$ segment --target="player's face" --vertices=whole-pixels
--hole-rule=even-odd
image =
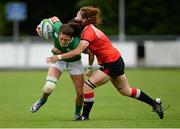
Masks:
[[[84,18],[82,18],[81,11],[78,11],[78,12],[75,18],[73,18],[77,21],[82,21],[83,23],[87,20]]]
[[[71,41],[72,37],[62,33],[60,33],[59,36],[59,42],[62,47],[67,47]]]

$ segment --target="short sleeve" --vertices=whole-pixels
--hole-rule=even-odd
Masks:
[[[90,25],[86,28],[85,29],[82,33],[81,36],[81,40],[85,40],[89,42],[93,42],[95,40],[96,36],[94,31],[92,27]]]

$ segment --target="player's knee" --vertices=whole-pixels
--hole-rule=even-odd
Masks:
[[[83,92],[82,91],[80,92],[76,92],[77,99],[78,98],[80,98],[78,99],[83,98]]]
[[[83,89],[83,93],[86,93],[91,91],[92,89],[87,86],[88,85],[84,84]]]
[[[83,88],[83,93],[85,93],[92,92],[94,88],[95,90],[96,86],[88,79],[89,80],[85,81]]]
[[[48,94],[52,93],[52,92],[54,89],[57,83],[57,78],[53,77],[49,77],[51,76],[47,77],[46,83],[43,89],[43,92],[48,93]]]
[[[77,94],[77,98],[78,100],[82,100],[83,98],[83,93],[79,93],[81,94]]]

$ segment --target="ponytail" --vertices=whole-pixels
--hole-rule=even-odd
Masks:
[[[88,21],[86,21],[86,25],[90,24],[99,25],[101,23],[101,19],[100,18],[101,12],[99,8],[91,7],[93,6],[85,6],[80,9],[80,10],[82,18],[84,18]]]

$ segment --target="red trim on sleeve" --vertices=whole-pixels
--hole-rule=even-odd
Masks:
[[[86,39],[82,39],[80,40],[84,40],[90,43],[90,41]]]

